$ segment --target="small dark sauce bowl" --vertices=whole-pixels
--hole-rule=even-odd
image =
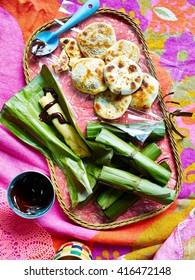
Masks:
[[[55,190],[51,180],[47,176],[42,173],[37,171],[33,171],[29,170],[21,173],[14,177],[10,183],[8,187],[7,193],[7,197],[9,205],[14,212],[18,215],[24,218],[31,219],[39,218],[48,212],[52,206],[54,202],[55,198]]]

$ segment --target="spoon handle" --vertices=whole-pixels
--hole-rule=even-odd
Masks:
[[[55,36],[59,36],[60,34],[74,26],[94,13],[95,13],[98,8],[99,8],[100,4],[99,0],[88,0],[85,4],[81,6],[71,18],[62,26],[57,30],[54,32]]]

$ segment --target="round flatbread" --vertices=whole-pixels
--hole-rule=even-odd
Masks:
[[[106,23],[102,22],[95,22],[91,24],[90,24],[83,29],[78,35],[77,38],[78,44],[80,48],[81,51],[85,57],[91,57],[104,59],[107,49],[113,45],[116,41],[116,37],[115,32],[112,26]]]
[[[115,58],[119,56],[124,55],[130,59],[131,59],[137,63],[138,63],[140,56],[140,51],[138,46],[132,42],[127,40],[126,40],[123,39],[118,41],[108,49],[105,55],[105,62],[108,63],[112,61]]]
[[[104,61],[102,59],[92,58],[82,58],[77,60],[74,64],[72,68],[72,77],[73,85],[79,90],[84,93],[88,93],[93,95],[98,93],[107,89],[107,86],[104,79],[103,73],[103,69],[105,65]]]
[[[123,55],[116,58],[106,65],[105,64],[104,71],[104,77],[107,84],[111,92],[118,94],[126,95],[131,94],[137,90],[141,85],[142,81],[142,75],[143,77],[142,71],[138,64],[136,63],[132,60]]]
[[[159,83],[154,77],[147,73],[143,73],[143,78],[141,87],[135,92],[132,95],[132,99],[130,105],[130,107],[132,107],[139,110],[145,110],[150,109],[152,105],[158,94],[159,88]]]
[[[132,98],[131,95],[127,95],[125,96],[113,94],[113,93],[107,90],[107,91],[99,93],[95,96],[94,101],[94,108],[97,115],[104,119],[108,119],[111,120],[120,118],[126,111],[128,108]]]

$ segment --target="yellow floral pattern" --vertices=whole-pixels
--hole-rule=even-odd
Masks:
[[[195,259],[194,251],[195,245],[195,237],[193,237],[187,242],[183,241],[184,251],[183,260],[191,260]]]

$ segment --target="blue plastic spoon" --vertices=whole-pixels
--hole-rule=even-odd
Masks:
[[[62,26],[57,30],[55,32],[45,31],[39,33],[34,39],[31,44],[31,51],[34,55],[39,56],[43,56],[52,53],[57,47],[59,43],[59,39],[58,36],[62,33],[66,31],[85,19],[91,15],[96,12],[100,5],[100,4],[99,0],[88,0],[70,19]]]

